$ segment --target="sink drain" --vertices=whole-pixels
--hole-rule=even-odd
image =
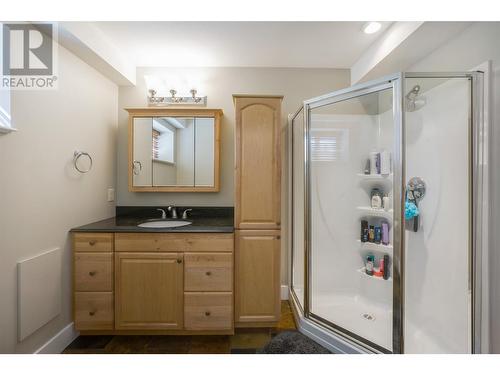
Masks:
[[[367,320],[370,321],[374,321],[375,319],[376,318],[372,315],[368,313],[364,313],[363,315],[362,313],[362,317]]]

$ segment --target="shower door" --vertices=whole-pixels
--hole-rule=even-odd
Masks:
[[[400,291],[401,211],[401,185],[402,177],[401,154],[401,111],[397,99],[400,95],[401,75],[396,76],[340,91],[304,102],[305,126],[305,197],[307,208],[305,212],[305,237],[307,273],[305,304],[306,317],[365,349],[378,352],[401,352],[401,295]]]
[[[291,282],[290,282],[292,297],[297,303],[300,310],[303,314],[304,308],[305,284],[305,258],[304,235],[305,199],[304,195],[305,191],[304,155],[305,134],[304,129],[304,112],[302,107],[294,114],[289,117],[290,146],[289,151],[290,168],[289,172],[290,180],[290,192],[289,192],[291,212],[290,235],[290,242],[292,251],[291,268]]]
[[[417,177],[426,184],[425,193],[418,201],[419,217],[417,222],[410,220],[406,223],[404,248],[405,310],[404,329],[405,353],[463,353],[480,352],[480,347],[474,344],[474,332],[479,335],[479,321],[475,326],[474,317],[480,318],[480,307],[474,310],[474,297],[480,303],[480,292],[472,293],[475,283],[474,276],[481,277],[480,267],[476,273],[474,261],[475,250],[473,225],[478,225],[477,208],[482,206],[474,201],[479,185],[473,186],[481,180],[473,175],[479,171],[475,154],[480,156],[478,144],[481,134],[473,113],[479,111],[478,102],[473,100],[474,81],[480,78],[477,74],[439,73],[406,73],[404,84],[405,135],[404,139],[406,180]]]

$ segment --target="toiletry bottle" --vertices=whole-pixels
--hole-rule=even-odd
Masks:
[[[387,194],[385,194],[382,200],[382,203],[384,210],[388,211],[389,209],[390,211],[390,200]]]
[[[374,256],[372,255],[368,255],[366,259],[365,270],[366,274],[373,276],[374,266]]]
[[[381,227],[379,226],[375,226],[374,231],[374,241],[376,244],[380,244],[381,242]]]
[[[381,241],[383,245],[389,245],[389,230],[388,223],[386,222],[382,222],[381,227]]]
[[[370,174],[374,175],[377,174],[377,157],[378,153],[376,151],[372,151],[370,154]]]
[[[381,274],[380,276],[383,276],[385,271],[385,266],[384,259],[385,257],[381,258],[383,259],[380,259],[379,266],[379,270]]]
[[[369,237],[368,241],[370,242],[374,242],[375,236],[374,226],[370,225],[369,230]]]
[[[371,190],[371,207],[375,209],[380,209],[382,206],[382,199],[381,194],[379,189],[375,188]]]
[[[383,266],[384,264],[383,272],[383,276],[384,280],[387,280],[389,277],[389,255],[385,254],[383,258]]]
[[[365,175],[369,175],[370,173],[370,160],[369,157],[366,161],[364,172]]]
[[[377,174],[381,174],[381,157],[380,153],[377,153],[376,158],[376,168]]]
[[[391,155],[389,151],[383,150],[380,154],[380,174],[385,175],[386,175],[390,174],[391,168],[390,155]]]
[[[368,221],[364,220],[362,220],[361,223],[361,242],[367,242],[368,240],[369,232],[368,225]]]

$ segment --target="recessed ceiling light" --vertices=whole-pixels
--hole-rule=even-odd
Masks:
[[[381,24],[380,22],[367,22],[363,27],[363,32],[367,34],[371,34],[375,33],[380,30],[382,25]]]

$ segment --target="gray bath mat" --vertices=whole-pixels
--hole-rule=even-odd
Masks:
[[[286,331],[275,336],[265,347],[256,352],[259,354],[331,354],[330,351],[325,348],[306,336],[296,331]]]

